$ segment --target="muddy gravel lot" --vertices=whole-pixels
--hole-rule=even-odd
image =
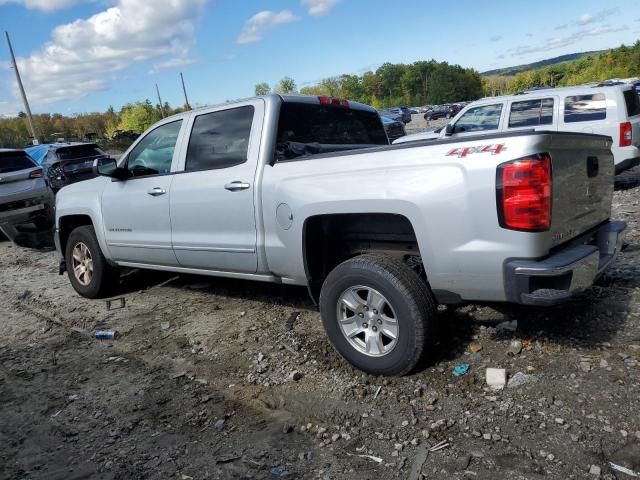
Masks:
[[[58,276],[55,253],[19,248],[0,240],[0,406],[0,479],[170,479],[241,478],[375,479],[398,478],[541,479],[634,478],[611,467],[610,462],[639,472],[640,464],[640,187],[629,181],[614,197],[614,217],[628,221],[627,248],[598,284],[567,305],[551,309],[470,305],[438,311],[437,347],[413,375],[385,380],[356,371],[334,353],[323,333],[319,315],[302,288],[137,271],[128,272],[121,281],[125,305],[83,299],[75,294],[65,276]],[[502,391],[489,390],[484,379],[487,367],[505,368],[510,382]],[[95,341],[92,333],[103,328],[119,330],[121,337],[113,341]],[[453,369],[464,362],[471,366],[467,374],[455,377]],[[429,453],[428,449],[444,440],[446,447]]]

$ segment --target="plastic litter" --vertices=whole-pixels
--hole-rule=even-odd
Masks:
[[[503,389],[506,383],[506,369],[488,368],[486,370],[486,384],[494,390],[499,390]]]
[[[465,363],[466,364],[461,364],[456,366],[453,371],[453,374],[458,377],[467,374],[470,369],[470,365]]]
[[[611,468],[634,478],[640,478],[640,472],[636,472],[623,466],[615,464],[612,462],[608,463],[610,464]]]
[[[517,319],[512,321],[507,321],[499,323],[496,327],[497,334],[498,333],[512,333],[516,331],[517,329],[518,323]]]
[[[271,470],[271,474],[279,476],[280,475],[287,472],[287,468],[282,466],[278,466],[280,467],[272,467]]]

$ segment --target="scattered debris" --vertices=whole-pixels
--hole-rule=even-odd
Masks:
[[[506,369],[490,368],[486,368],[486,384],[494,390],[499,390],[503,389],[506,383]]]
[[[522,351],[523,347],[522,342],[519,340],[512,340],[510,344],[507,354],[513,356],[519,355]]]
[[[592,475],[596,476],[600,476],[601,472],[601,467],[600,467],[596,465],[591,465],[590,468],[589,473]]]
[[[518,372],[512,376],[509,380],[507,384],[507,388],[516,388],[529,383],[534,383],[538,381],[538,379],[535,375],[527,374],[522,372]]]
[[[218,419],[214,424],[214,428],[218,430],[222,430],[224,428],[225,424],[225,420],[223,419]]]
[[[613,469],[620,472],[632,477],[636,478],[640,478],[640,472],[636,472],[630,469],[620,465],[618,465],[612,462],[608,462],[612,469]]]
[[[483,348],[483,347],[481,344],[477,343],[471,343],[470,345],[469,343],[467,350],[472,353],[476,353],[480,352]]]
[[[117,298],[109,299],[105,301],[107,311],[124,308],[126,304],[125,299],[124,297],[119,297]]]
[[[409,475],[407,476],[407,480],[420,480],[422,473],[422,469],[425,462],[428,456],[430,449],[427,445],[423,445],[419,450],[414,459]]]
[[[99,330],[95,332],[95,338],[99,340],[116,340],[119,336],[119,332],[114,330]]]
[[[453,371],[453,374],[458,377],[464,375],[469,372],[470,366],[471,365],[464,363],[466,364],[461,364],[456,366]]]
[[[216,463],[227,463],[241,458],[243,456],[242,455],[236,452],[230,452],[232,453],[228,453],[220,455],[216,458]]]
[[[382,458],[371,455],[365,454],[353,454],[349,452],[345,452],[348,456],[352,456],[369,459],[376,462],[377,463],[382,463],[383,459]]]
[[[276,467],[272,467],[270,471],[271,471],[271,474],[274,475],[279,476],[287,472],[287,468],[283,466],[280,466]]]
[[[161,330],[164,331],[168,330],[170,327],[171,326],[169,321],[161,321],[160,324]]]
[[[300,316],[300,312],[296,311],[295,311],[290,314],[290,315],[286,321],[286,330],[292,330],[294,326],[294,323],[299,320]]]
[[[382,386],[378,386],[378,387],[375,392],[373,397],[375,401],[376,398],[377,400],[377,398],[380,393],[382,389]]]
[[[515,332],[517,329],[518,323],[517,319],[512,321],[506,321],[499,323],[496,327],[496,331],[498,334],[511,333]]]
[[[295,370],[290,374],[290,379],[297,382],[303,378],[303,374],[299,371]]]

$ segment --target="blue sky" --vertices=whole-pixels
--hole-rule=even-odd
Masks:
[[[419,0],[260,0],[0,0],[0,28],[10,33],[33,111],[69,114],[104,110],[111,104],[117,109],[128,102],[155,98],[155,83],[159,85],[163,99],[176,106],[183,103],[178,71],[183,71],[192,105],[212,104],[252,95],[255,83],[265,81],[273,85],[284,76],[292,76],[300,87],[325,77],[348,73],[360,73],[386,62],[409,62],[431,58],[483,70],[535,61],[568,53],[615,47],[640,40],[640,8],[637,0],[604,1],[557,1],[519,2],[459,0],[447,3]],[[0,48],[0,115],[11,115],[22,109],[4,41]]]

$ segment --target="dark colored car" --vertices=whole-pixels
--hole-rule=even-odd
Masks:
[[[391,143],[398,138],[402,137],[406,135],[405,126],[404,122],[395,119],[387,116],[380,115],[385,131],[390,142]]]
[[[379,112],[381,116],[382,115],[388,116],[388,117],[401,120],[404,124],[411,122],[411,114],[406,107],[399,107],[397,108],[392,108],[384,109]]]
[[[55,143],[33,146],[24,150],[45,170],[45,176],[52,191],[56,193],[64,186],[94,177],[93,168],[93,162],[97,159],[109,156],[95,144],[91,143]]]
[[[443,105],[435,107],[427,111],[424,115],[424,120],[433,120],[441,118],[451,118],[455,116],[461,109],[459,105],[454,104],[452,105]]]

